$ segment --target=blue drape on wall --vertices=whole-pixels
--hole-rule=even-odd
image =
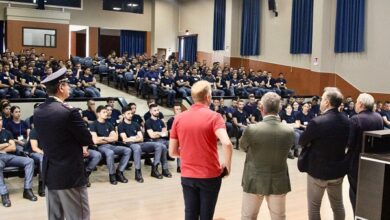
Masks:
[[[189,61],[190,64],[192,64],[196,61],[197,49],[197,35],[194,35],[190,36],[184,36],[179,38],[179,57],[180,61],[182,60]],[[182,39],[183,41],[183,46],[182,43]]]
[[[4,21],[0,21],[0,53],[3,53],[4,51]]]
[[[224,50],[225,46],[225,31],[226,11],[226,0],[215,0],[214,9],[214,17],[213,38],[213,50]]]
[[[242,22],[241,31],[241,43],[240,54],[243,56],[260,55],[260,10],[261,0],[243,0]]]
[[[146,32],[142,31],[135,31],[121,30],[120,35],[120,53],[122,56],[124,52],[128,52],[129,56],[140,54],[144,54],[145,53],[146,39]]]
[[[291,29],[290,54],[311,54],[312,50],[312,42],[313,20],[313,0],[293,0],[292,12]]]
[[[338,0],[337,3],[336,26],[335,35],[335,53],[352,52],[364,52],[364,40],[365,18],[365,0]]]

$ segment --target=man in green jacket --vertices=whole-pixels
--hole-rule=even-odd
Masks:
[[[242,220],[256,220],[262,202],[265,196],[269,208],[272,220],[286,219],[285,209],[286,193],[291,191],[289,176],[286,162],[289,150],[294,143],[294,132],[292,128],[285,124],[281,123],[278,113],[280,108],[280,96],[273,92],[267,92],[261,99],[261,106],[260,110],[263,116],[263,121],[248,127],[244,132],[240,142],[240,148],[247,153],[244,167],[242,183],[243,188],[242,213]]]

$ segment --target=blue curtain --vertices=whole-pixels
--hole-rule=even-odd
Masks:
[[[4,21],[0,21],[0,53],[3,53],[4,51]]]
[[[197,35],[193,35],[191,36],[184,36],[179,38],[179,58],[180,60],[189,61],[190,64],[192,64],[196,61],[197,49]],[[183,46],[182,43],[182,39],[183,41]]]
[[[335,53],[354,52],[364,52],[364,40],[365,18],[365,0],[338,0],[337,3],[336,26],[335,35]]]
[[[291,29],[290,54],[311,54],[312,50],[312,42],[313,20],[313,0],[293,0],[292,12]]]
[[[226,0],[215,0],[214,9],[214,18],[213,39],[213,49],[214,51],[219,50],[224,50],[225,46],[225,30],[226,10]]]
[[[251,56],[260,54],[260,12],[261,0],[243,0],[242,22],[241,29],[241,43],[240,54],[243,56]]]
[[[146,32],[142,31],[135,31],[121,30],[120,35],[120,53],[122,56],[124,52],[128,52],[129,56],[140,54],[144,54],[145,53],[146,39]]]

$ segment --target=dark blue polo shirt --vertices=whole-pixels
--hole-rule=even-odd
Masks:
[[[30,153],[34,152],[32,151],[31,142],[29,141],[33,140],[37,140],[38,142],[38,136],[37,132],[35,128],[34,128],[30,131],[29,136],[29,140],[26,145],[24,150]],[[40,147],[39,145],[38,143],[38,147]],[[42,149],[41,147],[40,149]]]
[[[278,78],[275,80],[275,82],[281,84],[279,85],[283,86],[281,89],[285,89],[283,87],[286,86],[287,82],[286,79],[282,78],[284,79]]]
[[[145,77],[149,80],[153,82],[157,81],[159,78],[159,74],[156,72],[148,72]]]
[[[215,83],[216,81],[215,77],[211,75],[207,76],[203,77],[205,78],[202,78],[210,83]]]
[[[170,77],[166,78],[167,77],[163,77],[160,81],[162,83],[160,84],[164,86],[168,85],[170,86],[174,84],[174,80]]]
[[[165,129],[165,125],[164,122],[160,119],[154,120],[150,118],[145,122],[145,136],[147,139],[151,139],[148,134],[147,130],[151,129],[152,130],[155,132],[161,132],[164,127]]]
[[[290,114],[292,115],[287,115],[284,111],[282,112],[281,112],[280,116],[281,120],[285,120],[288,124],[295,123],[296,119],[293,113]]]
[[[68,77],[69,82],[70,83],[68,84],[77,85],[78,82],[80,82],[80,80],[76,78],[76,77],[72,75],[73,76]]]
[[[184,75],[182,76],[177,75],[174,80],[175,82],[180,81],[181,83],[186,82],[189,80],[187,76]],[[181,86],[179,86],[176,84],[179,88]]]
[[[9,139],[10,140],[14,139],[10,131],[7,130],[3,128],[3,129],[0,130],[0,144],[9,143]]]
[[[191,86],[197,82],[201,80],[202,79],[198,76],[191,76],[189,80]]]
[[[10,85],[9,81],[10,79],[13,80],[15,79],[15,76],[12,74],[10,72],[8,77],[5,73],[0,73],[0,80],[2,84],[6,85]]]
[[[34,82],[39,83],[39,80],[34,76],[30,75],[26,73],[24,73],[21,77],[21,79],[25,79],[25,82],[28,84],[32,85]]]
[[[111,132],[116,130],[114,128],[114,127],[111,123],[107,121],[103,123],[101,123],[96,120],[97,121],[92,122],[89,126],[90,131],[92,132],[96,132],[97,136],[100,137],[108,137]]]
[[[14,120],[9,120],[11,121],[8,121],[6,129],[10,131],[12,134],[14,138],[14,139],[18,139],[18,137],[22,134],[24,139],[27,139],[27,131],[29,128],[28,124],[24,121],[23,120],[18,123],[18,124],[13,121]]]
[[[115,67],[116,70],[119,70],[117,69],[121,70],[126,69],[126,66],[123,64],[116,64]]]
[[[253,115],[255,110],[257,109],[257,107],[255,103],[254,103],[251,105],[250,106],[248,102],[244,107],[244,111],[249,115]]]
[[[296,119],[297,120],[299,120],[301,124],[302,125],[303,125],[307,126],[309,122],[313,117],[314,119],[314,115],[311,113],[309,111],[307,115],[305,115],[301,110],[298,114],[297,112]]]
[[[382,117],[386,117],[387,120],[390,121],[390,111],[382,110],[380,113],[380,114]],[[384,125],[385,127],[390,128],[390,126],[386,125],[385,123]]]
[[[247,125],[247,118],[249,117],[247,113],[245,111],[241,112],[239,112],[238,110],[233,113],[233,118],[237,118],[237,123],[242,123],[243,125]]]
[[[259,110],[256,108],[253,113],[252,116],[255,117],[255,121],[258,122],[262,121],[263,119],[262,115],[260,111],[261,110]]]
[[[132,122],[134,122],[138,124],[140,126],[141,126],[143,121],[141,116],[137,114],[134,114],[132,117]]]
[[[87,75],[89,76],[82,75],[81,78],[82,81],[83,79],[86,83],[93,82],[93,75]]]
[[[96,114],[93,112],[88,110],[84,110],[83,112],[82,110],[82,117],[88,117],[86,118],[90,121],[96,121],[97,119]]]
[[[125,122],[121,122],[118,126],[118,134],[125,133],[127,137],[136,136],[139,131],[141,131],[140,126],[136,123],[131,123],[129,124]]]
[[[233,87],[238,87],[238,85],[240,81],[237,79],[231,79],[230,82],[230,86]]]
[[[248,79],[242,79],[241,78],[240,83],[242,83],[242,85],[251,85],[251,81],[247,78]]]
[[[172,128],[172,127],[174,120],[174,116],[170,118],[167,122],[167,128],[169,132]]]

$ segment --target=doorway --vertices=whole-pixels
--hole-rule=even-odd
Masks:
[[[166,58],[166,51],[168,51],[164,48],[157,48],[157,58],[158,60],[162,59],[166,60],[167,56]]]
[[[70,37],[69,38],[69,54],[73,56],[84,57],[88,57],[89,55],[89,28],[88,26],[70,25],[70,29],[69,33]]]

